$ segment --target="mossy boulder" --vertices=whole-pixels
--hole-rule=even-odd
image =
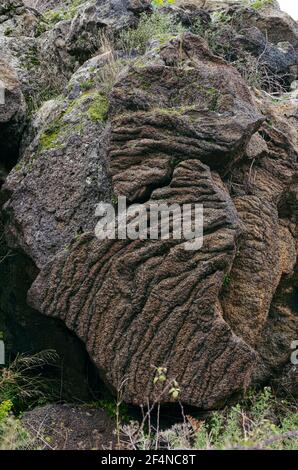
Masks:
[[[57,99],[45,103],[34,117],[24,138],[22,156],[18,164],[8,177],[4,189],[11,195],[5,206],[5,211],[10,222],[6,225],[6,235],[11,247],[21,248],[40,267],[47,262],[57,252],[64,249],[78,233],[91,229],[95,222],[95,204],[109,195],[109,185],[106,170],[106,144],[105,140],[108,99],[100,89],[79,92],[79,96],[72,98],[67,94]],[[39,220],[41,213],[43,221],[41,229]],[[28,196],[24,200],[24,191]],[[32,223],[26,223],[30,219]]]

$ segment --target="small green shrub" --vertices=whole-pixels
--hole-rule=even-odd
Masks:
[[[31,70],[36,68],[40,66],[40,63],[38,51],[37,47],[33,46],[24,54],[23,60],[24,66],[27,70]]]
[[[206,30],[206,26],[202,21],[200,17],[198,17],[192,25],[191,27],[191,31],[192,33],[200,36],[204,36]]]
[[[174,20],[173,16],[169,14],[161,13],[158,10],[149,15],[144,12],[140,17],[140,18],[137,28],[129,28],[121,32],[116,40],[116,48],[123,50],[129,57],[135,49],[142,53],[146,51],[149,40],[155,39],[160,41],[162,43],[166,42],[185,31],[185,28]]]
[[[98,90],[99,89],[107,96],[108,96],[116,82],[121,71],[127,63],[125,59],[117,57],[117,55],[115,52],[115,38],[111,36],[105,32],[101,32],[98,39],[99,45],[99,52],[105,56],[105,63],[100,67],[96,70],[96,75],[95,79]]]
[[[229,14],[223,10],[221,11],[215,11],[212,15],[212,23],[215,24],[226,24],[230,22],[232,20],[233,16],[230,14]]]
[[[257,10],[261,10],[273,4],[272,0],[253,0],[249,2],[249,5],[252,9]]]
[[[111,199],[111,203],[114,204],[112,205],[116,207],[118,204],[118,197],[114,194],[112,194]]]
[[[12,28],[8,28],[4,31],[4,35],[7,36],[11,36],[13,34],[13,30]]]
[[[96,405],[105,410],[110,417],[114,419],[116,419],[118,412],[119,414],[119,419],[122,424],[129,422],[130,418],[129,414],[128,413],[128,409],[126,405],[122,403],[117,407],[117,400],[112,399],[114,398],[111,398],[107,399],[102,399],[97,402],[96,401]]]
[[[94,86],[94,81],[90,79],[88,80],[86,80],[80,83],[80,86],[81,90],[86,91],[91,90]]]
[[[10,401],[12,400],[6,400],[0,403],[0,423],[8,417],[9,413],[11,410],[13,406],[13,403]]]
[[[71,7],[72,9],[77,8],[83,4],[83,3],[87,1],[85,0],[72,0],[71,3]]]
[[[153,0],[152,2],[152,6],[155,8],[160,8],[165,7],[171,5],[173,5],[175,2],[175,0]]]
[[[143,449],[147,450],[163,448],[172,449],[179,449],[183,448],[203,450],[252,449],[295,450],[298,445],[298,417],[297,406],[276,398],[270,388],[266,387],[262,391],[258,392],[251,390],[245,399],[233,406],[225,408],[224,410],[212,412],[206,419],[197,419],[182,412],[183,422],[175,425],[168,429],[160,429],[159,422],[155,426],[153,417],[148,418],[148,412],[141,425],[137,422],[133,421],[122,427],[123,434],[129,438],[132,450]],[[156,377],[163,377],[164,371],[157,371]],[[162,415],[161,407],[158,407],[158,417]],[[148,427],[143,425],[145,419],[149,421]],[[156,383],[160,382],[159,378]]]
[[[229,286],[231,282],[231,276],[228,274],[224,276],[223,283],[223,288],[227,289]]]
[[[40,405],[57,398],[53,393],[54,388],[51,380],[43,376],[42,369],[56,364],[57,356],[53,351],[43,351],[30,356],[20,355],[7,367],[0,368],[0,450],[12,450],[35,449],[37,448],[36,444],[33,439],[23,427],[16,416],[22,411],[31,407]]]
[[[0,450],[17,450],[28,449],[30,446],[32,449],[32,440],[31,438],[21,425],[18,419],[15,418],[11,413],[12,408],[13,404],[10,400],[6,400],[0,403]]]
[[[42,368],[55,365],[57,360],[56,352],[50,351],[42,351],[31,356],[27,356],[20,354],[15,359],[9,366],[0,369],[0,403],[12,404],[15,411],[20,411],[35,404],[39,404],[40,400],[49,399],[53,396],[54,391],[52,382],[42,376]]]

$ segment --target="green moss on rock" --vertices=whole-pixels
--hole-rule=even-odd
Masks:
[[[61,123],[61,118],[56,118],[40,137],[40,150],[47,150],[55,148],[61,146],[61,142],[59,142],[59,135],[63,126],[63,123]]]
[[[108,111],[109,104],[108,100],[106,96],[100,93],[96,93],[94,97],[93,101],[87,112],[88,116],[92,121],[97,122],[101,122],[106,120]]]
[[[68,7],[69,8],[63,8],[54,10],[47,10],[41,18],[37,26],[36,33],[37,37],[46,31],[51,29],[56,24],[61,21],[72,20],[75,16],[77,12],[79,7],[83,4],[85,0],[72,0]]]

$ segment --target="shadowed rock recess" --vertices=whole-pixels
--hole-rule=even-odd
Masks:
[[[139,51],[127,57],[118,51],[120,59],[112,64],[104,50],[80,65],[80,53],[76,58],[78,65],[61,95],[43,104],[32,115],[23,135],[19,163],[9,174],[3,187],[6,240],[9,246],[26,254],[38,268],[28,293],[28,304],[42,314],[59,319],[85,343],[88,353],[108,386],[116,391],[125,378],[123,397],[126,402],[141,405],[162,391],[153,383],[154,367],[167,367],[167,377],[178,382],[183,403],[206,409],[214,408],[253,384],[262,384],[272,380],[296,394],[297,379],[290,361],[291,343],[298,339],[297,217],[298,213],[297,132],[297,101],[290,92],[277,99],[265,91],[250,87],[234,66],[212,52],[206,41],[191,30],[155,43],[144,53]],[[149,203],[187,204],[201,203],[204,209],[204,242],[201,249],[190,251],[185,249],[186,240],[98,240],[94,233],[96,204],[101,201],[113,201],[116,196],[126,196],[129,203],[140,203],[149,211]],[[79,21],[81,33],[88,15],[88,4],[71,20],[58,23],[53,30],[43,32],[39,40],[41,49],[59,27],[73,31]],[[119,11],[137,23],[140,13],[148,9],[149,1],[120,2]],[[281,34],[288,30],[287,39],[294,51],[298,44],[294,21],[278,11]],[[22,94],[20,84],[14,96],[12,114],[6,118],[14,132],[16,119],[23,119]],[[203,14],[201,8],[193,6],[168,7],[163,14],[185,19],[189,7],[192,18]],[[249,26],[262,31],[269,17],[242,7]],[[111,69],[120,66],[113,81],[105,69]],[[218,2],[207,2],[210,14],[218,8]],[[73,49],[68,48],[67,57],[74,57],[76,48],[68,33]],[[91,17],[101,2],[90,2]],[[276,44],[276,32],[268,36]],[[232,9],[230,2],[222,8]]]

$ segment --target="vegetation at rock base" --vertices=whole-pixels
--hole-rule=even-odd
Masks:
[[[24,429],[19,420],[11,414],[11,410],[13,405],[9,399],[4,401],[0,402],[0,450],[24,450],[32,447],[32,443],[33,439],[29,436],[28,432]]]
[[[292,449],[297,447],[298,443],[298,415],[297,408],[289,403],[285,400],[277,400],[274,396],[270,388],[266,387],[264,390],[259,392],[251,391],[248,395],[245,401],[223,411],[213,412],[206,422],[201,424],[200,428],[195,437],[195,448],[211,448],[220,450],[230,448],[247,448],[282,449]]]
[[[21,354],[16,357],[9,366],[0,369],[0,402],[7,402],[11,403],[11,407],[18,412],[26,408],[40,404],[44,401],[49,401],[50,397],[54,395],[54,383],[43,375],[43,368],[57,364],[57,354],[53,351],[42,351],[30,356]]]
[[[169,379],[167,375],[167,368],[157,366],[153,380],[158,392],[156,400],[152,404],[142,407],[141,417],[138,421],[131,416],[131,412],[121,399],[125,386],[124,380],[116,398],[108,396],[97,401],[85,404],[86,410],[103,409],[111,417],[115,424],[115,433],[117,437],[117,449],[144,450],[164,449],[223,450],[258,449],[289,450],[296,449],[298,445],[298,411],[295,403],[285,399],[277,398],[270,387],[258,390],[250,389],[242,400],[221,410],[206,413],[188,412],[179,401],[181,390],[177,382]],[[38,373],[40,367],[55,362],[58,357],[51,351],[45,351],[31,356],[20,356],[8,367],[2,368],[0,372],[0,450],[6,450],[50,448],[56,443],[44,431],[26,427],[22,424],[20,411],[57,400],[52,394],[50,383]],[[159,401],[165,395],[171,396],[181,408],[179,422],[171,426],[167,425],[167,411],[163,417],[165,408]]]
[[[121,403],[122,404],[117,405],[117,399],[113,399],[111,396],[110,398],[102,399],[97,402],[93,403],[91,403],[91,406],[93,406],[101,408],[105,410],[108,415],[109,416],[114,419],[116,419],[116,418],[119,413],[119,418],[121,423],[128,423],[130,420],[129,411],[128,413],[128,408],[125,404]]]
[[[58,357],[54,351],[42,351],[31,356],[21,354],[16,357],[10,365],[0,368],[0,450],[8,450],[37,449],[34,439],[21,423],[20,419],[22,412],[28,409],[48,403],[58,398],[57,393],[57,384],[50,379],[45,377],[43,370],[45,367],[56,366]]]
[[[277,399],[270,388],[266,387],[260,391],[252,390],[247,393],[245,399],[236,404],[227,407],[222,410],[209,413],[207,417],[195,417],[185,412],[182,407],[181,423],[176,424],[168,428],[162,424],[162,418],[163,408],[159,408],[157,415],[150,411],[150,416],[145,414],[145,420],[141,422],[133,421],[128,424],[123,424],[121,428],[121,442],[124,447],[136,450],[164,449],[227,450],[255,449],[292,450],[297,449],[298,443],[298,412],[296,404],[282,399]]]

